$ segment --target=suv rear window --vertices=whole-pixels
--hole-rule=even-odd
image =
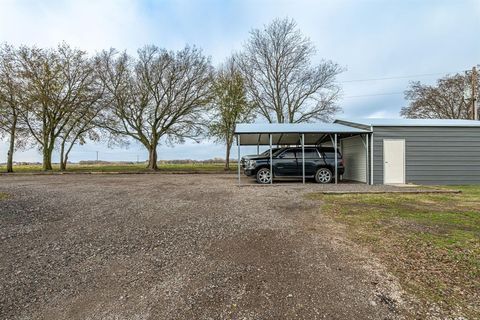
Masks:
[[[333,151],[324,151],[323,154],[324,154],[326,158],[333,159],[335,158],[335,152]],[[337,152],[337,157],[340,158],[341,158],[341,156],[340,152]]]

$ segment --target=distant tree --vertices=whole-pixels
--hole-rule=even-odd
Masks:
[[[203,55],[199,49],[187,47],[177,52],[173,52],[153,46],[147,46],[138,51],[138,58],[134,59],[125,53],[118,53],[114,50],[102,52],[97,58],[97,68],[106,89],[110,107],[104,121],[103,127],[107,129],[113,134],[132,138],[140,142],[149,152],[148,169],[157,170],[157,147],[161,139],[171,142],[182,142],[187,138],[198,140],[204,124],[203,114],[207,105],[211,99],[211,92],[210,87],[212,75],[212,70],[209,60]]]
[[[401,116],[408,118],[428,118],[451,119],[473,119],[472,110],[471,81],[469,76],[460,74],[455,75],[448,75],[438,80],[436,85],[426,85],[419,82],[411,82],[408,89],[405,92],[405,99],[409,101],[409,105],[401,109]],[[479,93],[480,87],[477,90]],[[480,95],[477,99],[480,99]]]
[[[244,79],[241,73],[238,69],[233,58],[229,58],[216,72],[212,87],[214,96],[212,105],[213,119],[210,123],[209,128],[210,135],[218,140],[226,144],[226,155],[225,170],[229,170],[230,158],[230,153],[233,142],[236,123],[243,122],[249,122],[253,119],[252,108],[252,104],[248,102]]]
[[[313,65],[311,60],[316,51],[314,45],[308,38],[304,37],[294,21],[289,19],[276,19],[262,30],[252,29],[250,38],[239,55],[239,65],[245,78],[249,96],[255,104],[258,113],[270,122],[287,123],[306,122],[316,120],[328,121],[340,109],[336,103],[339,97],[340,89],[335,83],[336,76],[343,71],[339,65],[330,61],[321,61],[318,65]]]
[[[9,137],[9,144],[7,158],[7,172],[13,172],[13,155],[16,147],[24,146],[27,140],[25,128],[20,117],[21,107],[22,109],[21,96],[22,92],[20,88],[20,84],[18,74],[18,65],[16,59],[16,52],[13,46],[5,45],[0,48],[0,135],[2,132]]]
[[[27,107],[22,113],[22,117],[26,124],[32,136],[39,145],[43,155],[43,170],[52,170],[52,154],[59,136],[65,136],[69,126],[76,123],[75,119],[92,105],[92,101],[98,98],[95,92],[95,74],[92,62],[84,51],[73,49],[66,44],[61,44],[55,49],[41,49],[33,47],[21,47],[18,54],[19,60],[21,65],[22,89],[25,97],[24,102]],[[88,119],[84,117],[82,121]]]

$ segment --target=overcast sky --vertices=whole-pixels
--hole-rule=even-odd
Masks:
[[[230,54],[241,49],[252,28],[260,28],[276,17],[289,17],[294,19],[303,33],[312,40],[318,51],[317,59],[331,59],[347,69],[338,79],[343,88],[343,99],[339,102],[344,111],[337,117],[399,117],[399,110],[406,104],[402,93],[410,81],[417,80],[430,84],[443,74],[461,72],[480,62],[480,1],[402,0],[369,1],[365,0],[337,1],[260,1],[195,0],[187,1],[80,0],[74,1],[0,0],[0,41],[18,45],[54,46],[62,40],[92,53],[107,48],[127,49],[132,54],[141,46],[152,44],[170,49],[179,49],[188,44],[194,44],[202,48],[216,66]],[[97,150],[102,160],[136,160],[137,154],[141,161],[147,157],[141,146],[133,144],[127,149],[110,149],[103,145],[89,144],[73,149],[70,160],[95,159]],[[205,159],[224,156],[224,147],[207,141],[200,144],[190,143],[173,147],[159,146],[159,159]],[[41,157],[36,149],[15,154],[16,161],[39,161]],[[6,147],[4,142],[0,147],[0,163],[5,158]],[[372,81],[355,81],[393,77],[402,79],[388,79]]]

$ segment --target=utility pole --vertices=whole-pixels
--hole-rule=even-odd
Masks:
[[[96,162],[100,161],[99,160],[99,151],[96,151]]]
[[[475,65],[472,69],[471,77],[472,95],[472,111],[473,118],[474,120],[478,120],[478,110],[476,104],[476,98],[477,94],[476,90],[477,82],[477,71]]]

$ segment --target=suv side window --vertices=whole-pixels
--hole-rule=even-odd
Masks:
[[[313,149],[309,148],[304,150],[305,154],[305,159],[318,159],[320,158],[319,154],[316,149]],[[302,158],[301,150],[299,154],[298,152],[298,158],[302,159],[300,158]]]
[[[280,158],[287,159],[295,159],[295,151],[290,149],[288,150],[287,150],[280,155]]]

